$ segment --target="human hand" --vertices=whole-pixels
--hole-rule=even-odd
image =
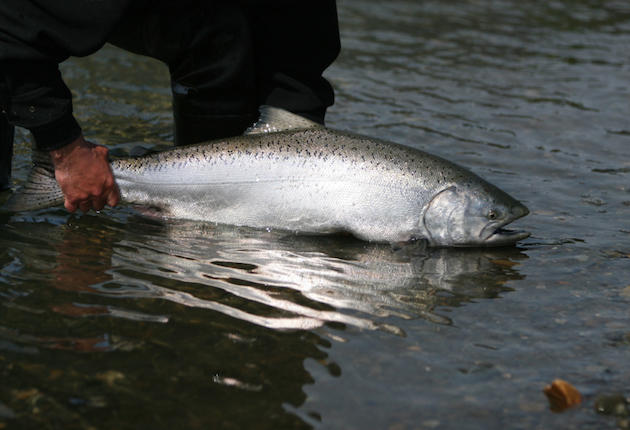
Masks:
[[[113,207],[119,202],[120,196],[108,160],[108,151],[106,147],[87,142],[82,135],[68,145],[56,150],[50,151],[51,156],[55,170],[55,177],[65,197],[65,207],[70,212],[75,212],[77,208],[84,212],[91,210],[101,210],[106,204]]]

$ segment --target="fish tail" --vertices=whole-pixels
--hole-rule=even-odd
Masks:
[[[43,152],[33,151],[33,167],[28,177],[26,184],[11,196],[2,208],[4,211],[13,212],[27,211],[51,207],[59,205],[64,202],[64,196],[55,178],[54,169],[49,155]]]

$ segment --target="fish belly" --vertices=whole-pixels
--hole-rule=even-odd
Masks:
[[[314,180],[310,179],[296,180],[284,179],[232,182],[173,184],[119,183],[124,201],[160,207],[166,216],[241,226],[315,233],[325,233],[347,231],[364,240],[395,241],[408,240],[418,230],[419,214],[404,190],[393,190],[384,185],[372,184],[368,185],[336,180]]]

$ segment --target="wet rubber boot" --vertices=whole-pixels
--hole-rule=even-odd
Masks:
[[[14,127],[10,125],[4,115],[0,115],[0,191],[3,191],[9,188],[10,184],[13,149],[14,131]]]

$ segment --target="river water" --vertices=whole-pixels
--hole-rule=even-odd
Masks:
[[[630,7],[626,1],[567,0],[546,2],[506,0],[412,1],[340,0],[339,7],[343,52],[326,74],[337,90],[337,101],[327,117],[328,125],[413,146],[462,164],[524,202],[532,212],[514,226],[531,231],[533,236],[514,247],[500,249],[432,250],[371,244],[343,237],[302,237],[279,232],[149,220],[127,207],[84,215],[69,215],[60,208],[0,217],[0,428],[102,429],[175,428],[472,429],[629,428],[625,417],[595,412],[603,395],[630,396]],[[62,71],[75,96],[75,111],[91,140],[108,145],[114,155],[166,148],[173,137],[167,71],[157,62],[107,47],[94,56],[65,63]],[[557,377],[569,381],[582,393],[583,403],[561,413],[551,411],[542,389]],[[15,184],[22,184],[29,169],[30,136],[19,132],[15,161]]]

